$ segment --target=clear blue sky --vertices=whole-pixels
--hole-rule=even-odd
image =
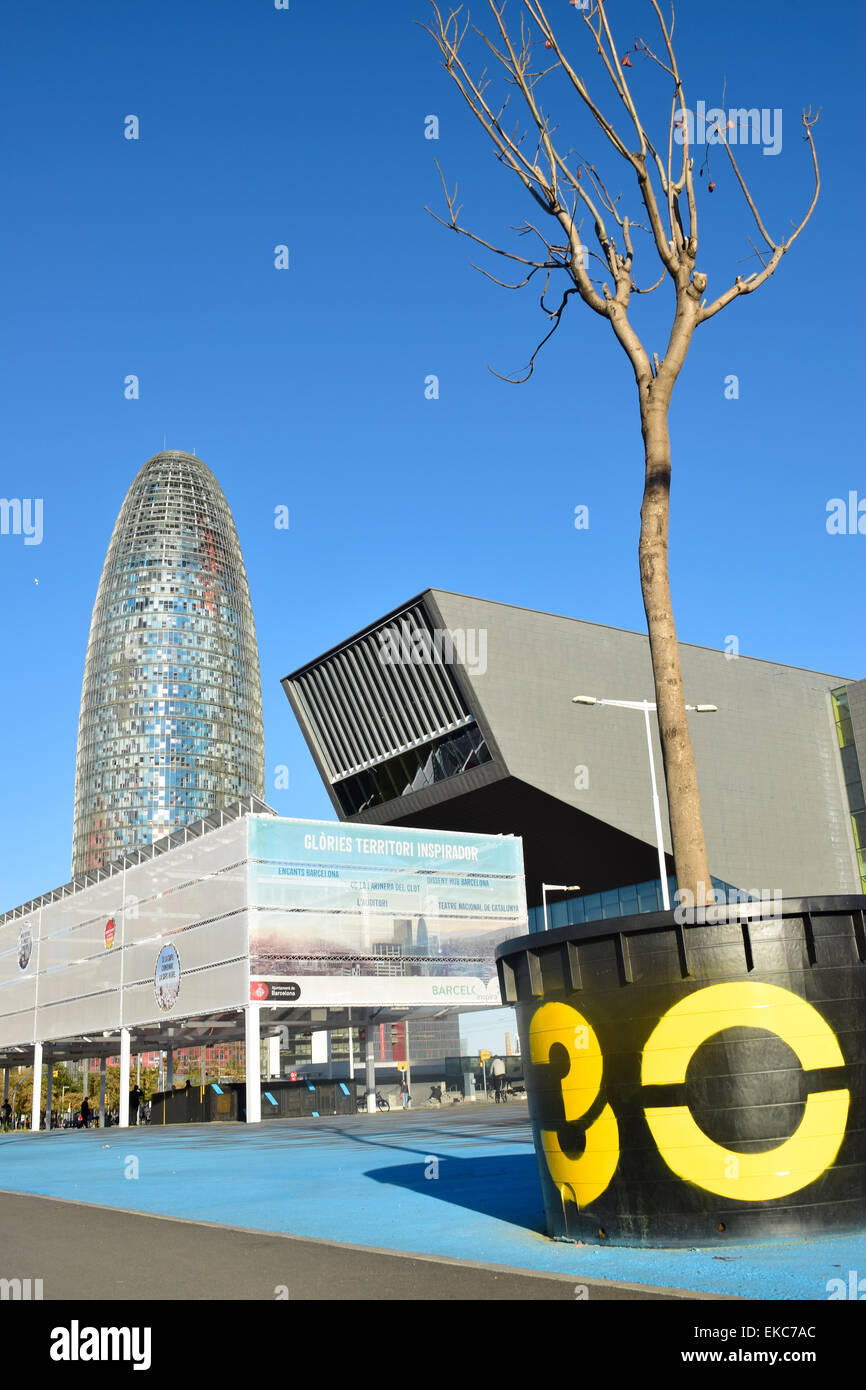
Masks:
[[[431,40],[411,22],[426,15],[424,0],[292,0],[288,13],[267,0],[148,0],[147,5],[13,1],[6,14],[2,92],[3,496],[44,499],[43,544],[0,536],[0,583],[4,605],[2,903],[9,907],[68,878],[78,706],[91,608],[112,525],[134,472],[163,445],[197,451],[217,474],[235,514],[249,575],[262,661],[270,800],[283,815],[330,817],[330,806],[279,685],[280,676],[430,584],[627,628],[644,627],[635,556],[643,461],[630,368],[605,324],[576,303],[527,387],[506,386],[487,371],[519,369],[545,326],[533,293],[507,294],[470,269],[474,248],[435,225],[422,208],[441,204],[435,158],[460,185],[468,224],[493,240],[532,212],[525,194],[499,165],[443,73]],[[774,280],[699,330],[674,404],[673,583],[680,638],[718,648],[734,633],[743,653],[861,678],[865,673],[861,609],[866,536],[828,536],[826,501],[866,487],[862,442],[863,354],[858,246],[863,219],[862,102],[863,5],[846,0],[829,10],[798,0],[779,11],[735,0],[722,7],[681,4],[677,31],[690,104],[725,105],[783,109],[783,148],[776,157],[749,148],[744,163],[772,230],[799,216],[811,193],[808,155],[797,128],[803,103],[824,108],[816,131],[825,186],[816,215]],[[750,219],[719,150],[711,151],[715,194],[703,194],[703,267],[716,291],[751,266]],[[645,0],[611,2],[623,51],[653,27]],[[558,109],[564,143],[599,161],[604,152],[580,111]],[[575,63],[595,75],[576,11],[560,0],[547,5],[573,31]],[[665,303],[646,302],[647,346],[662,351]],[[633,76],[639,96],[660,92],[638,58]],[[657,278],[644,238],[639,283]],[[574,530],[575,505],[590,506],[590,530]],[[289,245],[291,269],[274,269],[274,246]],[[290,507],[290,531],[274,530],[274,507]],[[140,140],[124,140],[124,117],[140,117]],[[272,788],[276,765],[289,766],[289,791]],[[140,377],[140,400],[124,400],[124,378]],[[740,400],[724,399],[724,377],[739,376]],[[439,142],[423,138],[427,115],[440,117]],[[440,399],[425,400],[424,378],[439,375]]]

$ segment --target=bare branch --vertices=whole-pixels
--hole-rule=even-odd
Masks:
[[[439,173],[449,214],[449,220],[445,220],[426,205],[424,210],[445,228],[456,232],[471,239],[493,253],[538,269],[547,268],[547,263],[541,263],[498,247],[466,229],[459,224],[459,215],[463,205],[455,206],[457,191],[456,185],[454,194],[449,194],[441,168],[436,160],[436,168]]]
[[[759,228],[771,251],[770,258],[761,271],[744,279],[737,275],[734,284],[711,304],[701,306],[699,322],[708,320],[734,300],[742,295],[754,292],[773,274],[779,263],[808,222],[816,207],[820,190],[820,173],[812,129],[819,119],[820,109],[813,118],[810,112],[803,111],[801,121],[811,152],[815,185],[812,198],[805,215],[784,242],[775,243],[766,230],[753,199],[743,179],[726,137],[724,142],[742,190]]]
[[[664,270],[662,274],[654,284],[645,289],[641,289],[634,284],[632,287],[633,292],[639,294],[647,294],[651,293],[662,284],[665,279],[666,272]]]
[[[510,290],[520,289],[525,287],[539,270],[553,268],[539,265],[534,266],[522,281],[514,284],[500,280],[482,267],[472,262],[470,266],[497,285]]]
[[[432,35],[443,56],[445,67],[473,114],[488,134],[502,159],[519,177],[535,200],[544,208],[549,202],[550,192],[537,165],[531,164],[522,153],[517,142],[509,136],[484,97],[485,83],[482,87],[472,79],[460,56],[460,48],[467,32],[468,24],[460,32],[457,25],[456,12],[452,12],[446,25],[437,4],[432,0],[432,7],[438,21],[439,33],[425,25],[420,26]]]
[[[623,141],[597,105],[590,97],[586,86],[577,75],[560,48],[558,41],[541,8],[534,0],[525,0],[526,6],[546,40],[550,43],[572,85],[605,135],[621,155],[629,161],[633,159]]]
[[[541,350],[558,329],[568,298],[578,291],[574,288],[570,288],[565,291],[558,309],[549,315],[554,319],[553,326],[537,345],[531,356],[525,376],[520,377],[508,376],[498,373],[488,365],[488,370],[499,379],[511,384],[523,384],[530,379],[534,371],[536,359]]]

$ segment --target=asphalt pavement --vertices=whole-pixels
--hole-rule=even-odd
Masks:
[[[444,1108],[275,1120],[251,1126],[228,1122],[0,1135],[0,1279],[42,1278],[46,1298],[272,1298],[555,1299],[707,1296],[755,1299],[826,1299],[833,1278],[859,1267],[860,1235],[739,1245],[722,1237],[706,1248],[672,1249],[556,1242],[545,1235],[540,1185],[525,1101],[502,1107],[480,1102]]]
[[[597,1281],[575,1281],[574,1277],[521,1271],[468,1262],[414,1256],[377,1249],[120,1211],[48,1198],[0,1193],[0,1277],[41,1279],[43,1300],[265,1300],[318,1301],[461,1300],[580,1301],[682,1298],[666,1290],[643,1290]]]

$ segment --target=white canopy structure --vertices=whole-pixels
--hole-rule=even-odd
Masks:
[[[0,916],[0,1066],[5,1067],[4,1100],[11,1066],[32,1066],[39,1075],[45,1060],[102,1057],[121,1057],[121,1075],[128,1075],[130,1052],[181,1048],[245,1038],[248,1122],[260,1119],[260,1037],[289,1029],[338,1028],[501,1005],[493,953],[500,942],[528,930],[521,843],[513,837],[284,819],[257,798],[251,797]],[[33,1128],[39,1128],[41,1086],[33,1085]],[[120,1124],[129,1121],[126,1085],[121,1087]]]

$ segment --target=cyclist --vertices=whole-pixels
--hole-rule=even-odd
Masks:
[[[497,1056],[493,1059],[491,1066],[491,1073],[493,1078],[494,1084],[495,1099],[496,1103],[506,1103],[507,1097],[505,1088],[506,1084],[506,1069],[504,1061],[501,1057]]]

